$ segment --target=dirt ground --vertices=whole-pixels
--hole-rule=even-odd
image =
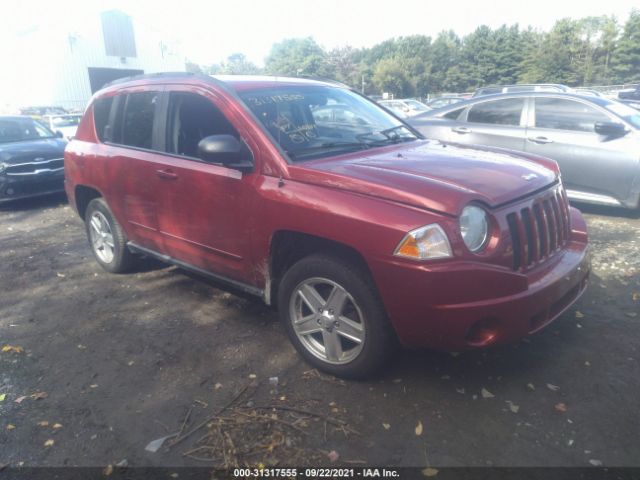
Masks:
[[[138,273],[117,276],[104,272],[92,258],[81,221],[59,195],[0,207],[0,347],[12,346],[0,352],[0,464],[104,466],[124,462],[129,465],[169,466],[231,463],[244,455],[251,461],[384,466],[640,466],[640,415],[637,403],[640,396],[640,218],[620,210],[585,207],[592,243],[593,270],[590,287],[580,301],[546,330],[515,345],[454,355],[427,351],[403,351],[377,381],[345,382],[318,374],[297,356],[272,310],[257,301],[229,293],[173,267],[146,261]],[[144,450],[151,441],[178,432],[154,453]],[[205,421],[235,398],[235,402],[211,421]]]

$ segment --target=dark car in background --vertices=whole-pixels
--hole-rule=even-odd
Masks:
[[[66,144],[60,133],[56,134],[39,121],[27,116],[0,116],[0,202],[62,191],[64,190],[64,151]]]
[[[474,93],[473,96],[474,97],[504,93],[535,92],[541,91],[564,92],[572,92],[571,88],[565,85],[559,84],[518,84],[514,85],[497,85],[478,88]]]
[[[640,85],[638,85],[634,88],[622,90],[618,93],[618,100],[623,103],[624,103],[637,110],[640,110]]]
[[[606,98],[563,93],[531,92],[484,96],[408,119],[411,125],[429,138],[450,142],[500,147],[546,157],[558,161],[569,198],[580,201],[639,209],[640,197],[640,113],[624,104]]]

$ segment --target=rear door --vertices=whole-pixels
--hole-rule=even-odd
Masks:
[[[527,131],[526,151],[553,159],[559,163],[565,186],[569,190],[607,196],[620,200],[628,198],[637,169],[637,148],[632,144],[638,141],[631,135],[613,139],[597,134],[594,129],[595,122],[621,121],[614,116],[587,101],[540,95],[536,95],[534,99],[535,104]]]
[[[110,206],[123,225],[129,239],[142,246],[160,251],[162,250],[162,240],[158,232],[158,225],[156,213],[157,199],[153,184],[149,180],[153,174],[154,161],[157,155],[159,136],[157,129],[159,120],[158,116],[162,92],[162,86],[154,89],[142,88],[125,89],[116,96],[104,134],[106,146],[103,152],[105,162],[101,164],[102,172],[95,172],[96,176],[105,179],[105,195]]]
[[[485,145],[498,147],[521,151],[524,150],[525,136],[524,122],[526,117],[525,113],[525,97],[516,97],[484,101],[472,104],[451,129],[450,140],[458,143]]]

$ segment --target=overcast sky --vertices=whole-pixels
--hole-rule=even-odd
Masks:
[[[169,41],[179,42],[181,52],[190,60],[203,64],[219,62],[233,52],[241,52],[261,66],[272,44],[285,38],[312,36],[325,48],[346,45],[367,47],[392,37],[420,34],[435,36],[440,30],[451,29],[462,36],[483,24],[493,27],[512,23],[548,30],[557,19],[568,17],[577,18],[594,15],[615,15],[622,24],[634,6],[640,6],[637,0],[538,0],[527,2],[508,0],[474,0],[440,1],[398,0],[386,2],[359,0],[268,0],[257,1],[239,0],[211,0],[205,1],[181,0],[166,2],[155,0],[33,0],[18,2],[0,2],[0,41],[10,44],[16,33],[44,23],[54,23],[72,32],[84,19],[101,11],[116,8],[123,10],[134,17],[134,23],[142,22],[164,32]]]

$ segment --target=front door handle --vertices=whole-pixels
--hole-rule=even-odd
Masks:
[[[169,180],[176,180],[179,176],[171,170],[170,169],[164,170],[159,169],[161,170],[156,170],[156,175],[162,179]]]
[[[471,130],[469,128],[465,127],[454,127],[453,126],[452,131],[460,134],[466,134],[471,133]]]
[[[543,136],[540,136],[536,137],[528,137],[528,141],[539,144],[546,144],[553,143],[553,140]]]

